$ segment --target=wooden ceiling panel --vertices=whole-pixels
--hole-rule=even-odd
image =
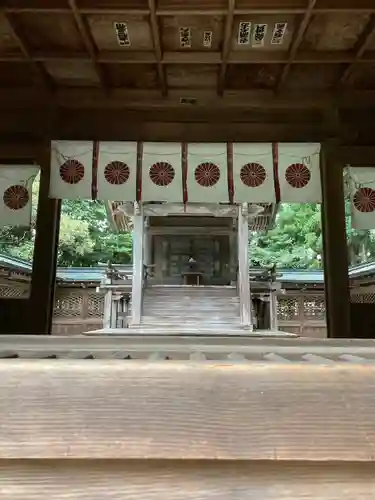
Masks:
[[[3,15],[0,15],[0,53],[3,54],[10,53],[8,54],[17,53],[21,53],[19,45],[17,41],[13,35],[11,27],[9,26],[9,22],[5,19]]]
[[[375,64],[367,64],[365,65],[357,65],[355,69],[350,76],[348,80],[348,84],[356,89],[363,90],[375,90]]]
[[[228,0],[158,0],[157,3],[158,8],[162,10],[179,10],[184,11],[204,9],[213,10],[226,10],[228,6]]]
[[[167,65],[166,72],[168,86],[172,88],[191,88],[195,89],[200,88],[215,88],[217,84],[218,71],[219,67],[215,65],[194,65],[196,64],[182,65],[177,64],[173,65]]]
[[[109,82],[111,87],[118,88],[122,87],[124,88],[138,90],[136,89],[145,90],[156,89],[158,86],[158,78],[156,65],[149,64],[123,65],[117,64],[119,65],[104,65]]]
[[[50,9],[67,8],[67,0],[6,0],[1,3],[6,7],[10,8],[33,9],[31,8],[40,9]]]
[[[30,65],[24,63],[8,62],[0,62],[0,87],[8,87],[12,88],[17,87],[23,87],[27,88],[35,83],[35,73]]]
[[[288,9],[305,9],[307,4],[306,0],[252,0],[236,0],[236,9],[252,9],[260,8],[265,10]]]
[[[277,14],[273,15],[265,14],[259,14],[257,15],[247,15],[235,16],[234,23],[234,28],[232,31],[232,47],[233,51],[242,50],[246,51],[251,50],[284,51],[288,51],[295,28],[296,21],[297,19],[295,15],[281,15]],[[250,35],[249,43],[239,43],[240,39],[240,23],[247,22],[251,23],[249,35]],[[286,23],[285,33],[280,43],[274,43],[273,34],[278,23]],[[258,44],[255,38],[255,31],[258,25],[265,25],[265,35],[262,43]]]
[[[350,8],[361,9],[365,10],[366,9],[374,9],[374,0],[357,0],[354,2],[351,0],[317,0],[315,8],[318,9],[342,9],[346,7],[350,9]]]
[[[28,13],[18,13],[15,19],[19,31],[23,33],[24,38],[31,49],[41,51],[62,51],[67,52],[80,51],[84,50],[83,42],[75,23],[73,16],[67,13],[65,14],[61,13],[57,15],[43,12],[38,14]]]
[[[301,49],[322,51],[326,50],[333,51],[343,51],[353,49],[359,37],[364,30],[370,18],[370,14],[364,13],[331,13],[329,14],[319,14],[314,17],[307,30],[303,41],[301,45]]]
[[[98,86],[100,84],[98,76],[92,64],[88,62],[72,61],[50,61],[45,64],[46,70],[52,78],[59,86],[87,87]]]
[[[212,50],[217,51],[220,49],[223,39],[224,23],[224,16],[162,16],[160,20],[161,28],[161,36],[163,49],[167,51],[187,51],[191,50],[198,51],[208,51]],[[190,28],[190,47],[182,47],[180,40],[180,28]],[[211,37],[207,36],[205,40],[205,33],[211,33]],[[203,41],[206,40],[206,47]]]
[[[136,9],[148,9],[148,0],[78,0],[77,3],[78,7],[84,9],[127,9],[131,10]]]
[[[264,65],[260,64],[246,65],[240,65],[236,66],[231,64],[228,68],[227,79],[227,87],[230,89],[246,90],[244,89],[269,89],[274,88],[275,85],[282,69],[282,65],[278,64],[270,64]]]
[[[297,90],[306,89],[328,89],[336,85],[345,67],[341,64],[333,65],[311,64],[308,65],[304,64],[294,64],[291,68],[284,85],[285,89]]]
[[[138,15],[112,14],[114,15],[91,15],[87,16],[88,23],[95,42],[99,50],[117,50],[122,51],[126,50],[149,51],[153,51],[153,45],[150,27],[148,20],[146,16]],[[127,28],[130,45],[120,45],[116,34],[115,23],[125,24]]]

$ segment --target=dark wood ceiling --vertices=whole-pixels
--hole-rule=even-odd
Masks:
[[[255,121],[244,117],[247,110],[261,109],[263,114],[276,109],[289,111],[289,120],[294,121],[292,108],[310,110],[305,118],[313,121],[317,109],[325,113],[327,108],[334,114],[337,107],[343,114],[356,107],[364,114],[375,105],[375,0],[5,0],[0,3],[0,108],[43,107],[67,108],[147,110],[151,108],[200,122],[204,113],[234,112],[240,121]],[[278,122],[278,116],[273,113],[273,121]]]

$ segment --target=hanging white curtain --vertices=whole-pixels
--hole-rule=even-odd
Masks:
[[[188,145],[187,178],[187,194],[189,202],[208,203],[226,203],[229,201],[227,164],[227,147],[226,143],[193,143]]]
[[[241,203],[271,203],[275,202],[274,170],[272,144],[270,143],[233,143],[233,172],[234,202]]]
[[[182,169],[182,155],[180,143],[165,143],[145,142],[143,146],[142,171],[142,184],[141,197],[142,201],[179,202],[183,202]]]
[[[0,217],[0,227],[9,225],[14,226],[29,226],[31,221],[32,207],[32,184],[39,171],[39,166],[31,165],[0,165],[0,190],[1,194]]]
[[[101,141],[99,145],[97,179],[97,199],[101,200],[118,201],[136,201],[137,171],[137,142],[111,142]]]
[[[297,203],[320,203],[322,199],[320,173],[320,144],[316,143],[278,143],[278,175],[280,187],[280,197],[282,202]]]
[[[64,199],[91,199],[92,195],[92,177],[93,155],[93,141],[52,141],[51,146],[51,164],[50,187],[49,195],[53,198]]]
[[[349,167],[348,172],[351,206],[352,226],[357,229],[375,229],[375,167]]]

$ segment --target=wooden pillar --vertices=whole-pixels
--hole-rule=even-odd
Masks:
[[[248,241],[249,234],[248,225],[248,221],[245,214],[242,212],[247,210],[247,205],[239,206],[238,227],[238,286],[240,301],[240,317],[241,325],[246,327],[252,330],[251,297],[250,291],[249,270]]]
[[[144,234],[144,220],[142,206],[140,215],[135,215],[133,218],[133,268],[132,291],[132,325],[140,325],[142,309],[143,281],[143,256]]]
[[[35,241],[30,302],[30,333],[37,334],[47,334],[51,333],[54,304],[56,272],[57,254],[59,235],[61,200],[52,199],[48,197],[49,192],[50,174],[50,141],[41,149],[38,160],[41,170]]]
[[[348,268],[347,242],[346,233],[343,175],[343,165],[338,161],[337,146],[336,141],[330,140],[322,145],[321,158],[321,173],[323,201],[322,206],[322,221],[323,241],[326,315],[328,337],[337,338],[342,337],[346,338],[351,336],[350,329],[350,302]]]
[[[144,263],[145,265],[149,265],[153,264],[152,261],[152,237],[150,229],[150,217],[145,217],[144,226]]]

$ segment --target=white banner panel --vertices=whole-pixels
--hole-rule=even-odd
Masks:
[[[183,202],[182,169],[182,155],[180,143],[166,143],[144,142],[143,147],[142,176],[142,188],[141,197],[142,201],[179,202]]]
[[[188,145],[187,185],[188,199],[189,202],[220,203],[228,203],[229,199],[227,169],[227,147],[226,143],[192,143]]]
[[[137,159],[137,142],[111,142],[101,141],[99,145],[98,165],[97,176],[97,199],[101,200],[118,201],[136,201]]]
[[[30,226],[32,210],[32,184],[39,171],[39,166],[31,165],[20,166],[16,165],[0,165],[0,190],[1,194],[0,217],[0,227],[9,225],[14,226]]]
[[[92,195],[92,174],[93,152],[93,141],[52,141],[51,146],[51,165],[50,188],[49,195],[52,198],[65,199],[91,199]]]
[[[272,143],[233,143],[233,174],[234,196],[234,202],[241,203],[271,203],[276,202],[274,180]]]
[[[351,207],[352,227],[358,229],[375,229],[375,167],[348,167],[350,191]]]
[[[322,199],[321,191],[320,170],[320,144],[316,143],[278,143],[278,172],[280,188],[280,197],[282,202],[299,203],[320,203]]]

